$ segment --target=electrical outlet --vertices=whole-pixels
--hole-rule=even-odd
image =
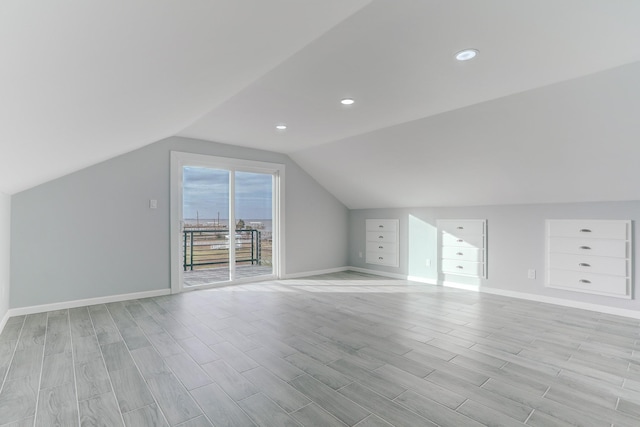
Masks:
[[[528,279],[535,279],[536,277],[536,270],[534,269],[529,269],[528,272]]]
[[[157,209],[157,200],[153,199],[152,199],[150,200],[149,201],[149,208],[152,209]]]

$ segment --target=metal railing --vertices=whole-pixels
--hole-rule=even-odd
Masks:
[[[235,244],[236,264],[243,263],[260,264],[261,258],[261,250],[260,245],[261,231],[253,229],[245,229],[235,230],[234,238],[230,238],[230,231],[225,229],[207,230],[194,229],[190,230],[183,230],[183,263],[184,271],[191,270],[195,267],[202,266],[229,264],[229,249],[231,244]]]

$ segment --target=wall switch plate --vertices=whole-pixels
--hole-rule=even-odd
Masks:
[[[430,259],[426,259],[425,263],[426,267],[430,267],[431,265],[431,261]]]
[[[152,209],[157,209],[157,200],[151,199],[149,202],[149,208]]]
[[[529,269],[528,272],[528,279],[535,279],[536,277],[536,270],[534,269]]]
[[[359,252],[359,258],[362,258],[363,257],[363,253],[361,252]]]

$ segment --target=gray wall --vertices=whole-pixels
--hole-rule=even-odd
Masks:
[[[10,215],[11,197],[0,192],[0,323],[8,311],[9,307],[10,259]]]
[[[281,154],[185,138],[172,137],[25,191],[12,196],[11,285],[10,307],[14,308],[97,297],[170,288],[170,260],[169,179],[170,151],[179,151],[251,160],[281,163],[286,164],[285,201],[285,246],[286,274],[341,267],[347,264],[347,240],[348,210],[305,172],[286,156]],[[158,200],[158,210],[148,209],[149,198]]]
[[[638,268],[640,256],[640,237],[637,232],[637,225],[640,220],[640,201],[621,202],[494,206],[480,207],[383,209],[351,210],[349,224],[350,229],[349,260],[351,266],[417,277],[434,281],[452,281],[465,284],[478,284],[482,287],[511,291],[640,311],[640,300],[628,300],[546,288],[544,284],[545,219],[630,219],[634,221],[634,268]],[[444,277],[438,275],[436,220],[452,218],[488,219],[488,278],[482,280],[451,275]],[[400,218],[400,268],[377,267],[364,263],[364,258],[359,257],[365,246],[365,218]],[[527,269],[535,269],[537,273],[536,279],[527,279]],[[431,267],[426,266],[426,258],[431,259]]]

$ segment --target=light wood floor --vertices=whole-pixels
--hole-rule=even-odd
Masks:
[[[349,272],[294,280],[278,281],[184,293],[179,295],[71,309],[10,319],[0,338],[0,426],[39,426],[211,426],[434,426],[640,426],[640,324],[638,320]]]

